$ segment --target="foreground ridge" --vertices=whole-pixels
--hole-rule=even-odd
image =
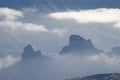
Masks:
[[[120,73],[111,73],[107,74],[99,74],[91,76],[83,77],[79,77],[71,79],[65,79],[68,80],[120,80]]]

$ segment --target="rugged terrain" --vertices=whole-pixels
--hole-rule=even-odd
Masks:
[[[120,73],[111,73],[109,74],[100,74],[91,76],[83,77],[79,78],[79,77],[71,79],[66,79],[69,80],[120,80]]]

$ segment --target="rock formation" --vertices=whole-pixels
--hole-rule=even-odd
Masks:
[[[82,36],[75,35],[71,35],[69,39],[69,45],[66,46],[62,48],[61,53],[60,51],[61,54],[66,53],[78,53],[82,54],[89,53],[97,53],[102,52],[93,46],[95,45],[93,45],[91,40],[89,39],[87,40],[81,37]]]
[[[37,58],[41,57],[41,51],[34,51],[32,46],[30,44],[28,45],[24,48],[24,52],[22,54],[22,60],[26,60],[30,59]]]

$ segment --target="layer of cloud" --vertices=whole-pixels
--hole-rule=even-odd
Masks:
[[[0,26],[4,27],[8,27],[6,28],[13,30],[21,29],[29,31],[47,31],[46,27],[45,29],[43,25],[41,25],[30,23],[25,23],[18,21],[12,21],[6,20],[8,21],[2,21],[0,22]]]
[[[67,31],[67,29],[63,28],[65,29],[60,29],[56,28],[51,31],[56,34],[60,37],[62,38],[65,34]]]
[[[10,55],[6,55],[6,56],[0,58],[0,69],[5,68],[9,66],[14,64],[16,62],[20,60],[19,58],[14,57]]]
[[[119,26],[120,20],[120,9],[112,9],[102,8],[98,8],[100,9],[86,10],[75,11],[65,12],[61,12],[51,13],[49,16],[56,19],[61,20],[69,20],[69,19],[77,21],[79,23],[85,23],[83,24],[90,23],[114,23],[114,27],[120,28],[120,24]]]
[[[21,11],[13,10],[15,9],[4,8],[0,8],[0,18],[3,18],[9,20],[15,20],[19,18],[19,17],[23,17],[24,15]]]
[[[112,73],[119,72],[120,70],[119,68],[120,64],[120,57],[116,55],[112,56],[102,53],[98,53],[100,54],[90,55],[83,55],[85,56],[77,55],[68,55],[70,54],[65,55],[61,55],[57,54],[52,57],[48,57],[50,58],[46,60],[37,59],[33,59],[28,61],[22,61],[11,66],[0,72],[0,79],[5,79],[5,80],[9,79],[26,80],[26,79],[31,80],[63,80],[68,78],[68,79],[72,77],[81,76],[96,74],[105,73]]]
[[[0,8],[0,19],[1,17],[0,22],[0,27],[8,28],[8,29],[12,30],[16,30],[20,29],[30,31],[41,31],[45,32],[48,30],[42,25],[36,24],[28,22],[24,22],[18,19],[23,18],[25,18],[25,16],[23,12],[18,10],[11,9],[7,8]]]

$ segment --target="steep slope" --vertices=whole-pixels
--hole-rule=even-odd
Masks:
[[[45,56],[42,55],[40,50],[36,51],[34,51],[32,45],[28,44],[30,45],[27,45],[24,49],[24,51],[21,56],[22,60],[27,60],[37,58],[43,58]]]
[[[110,74],[101,74],[90,76],[78,78],[70,79],[67,80],[120,80],[120,73],[112,73]]]
[[[60,53],[62,54],[67,53],[75,53],[84,54],[93,53],[97,53],[102,52],[93,46],[95,45],[93,45],[91,40],[90,39],[86,40],[80,36],[76,35],[71,35],[69,39],[69,45],[63,47]]]

